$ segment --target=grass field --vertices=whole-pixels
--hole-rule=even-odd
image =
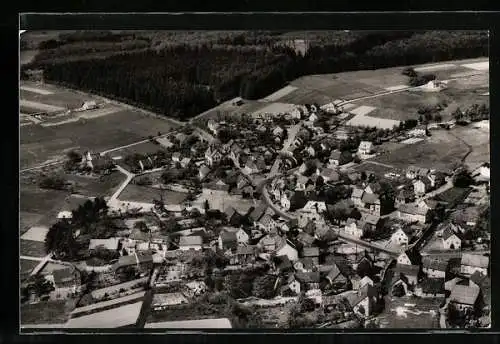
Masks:
[[[440,130],[442,131],[433,131],[432,136],[425,141],[419,142],[411,145],[407,145],[383,155],[381,155],[373,159],[374,161],[386,164],[391,165],[397,168],[404,169],[409,165],[414,165],[425,168],[433,168],[439,170],[451,168],[454,163],[458,163],[465,155],[468,151],[467,146],[457,138],[450,133],[450,131]]]
[[[124,181],[125,177],[120,171],[116,171],[110,174],[102,176],[99,178],[91,178],[84,176],[68,175],[67,174],[65,178],[69,181],[75,182],[73,192],[84,196],[93,197],[104,197],[109,196],[118,188],[120,184]]]
[[[31,272],[39,263],[38,261],[29,260],[23,259],[21,259],[20,262],[20,275],[21,279],[28,277]]]
[[[106,154],[113,158],[124,157],[128,155],[137,153],[140,154],[147,154],[154,153],[160,150],[164,150],[163,146],[148,141],[133,146],[121,149]]]
[[[155,199],[160,199],[160,192],[163,196],[163,199],[166,204],[179,204],[183,202],[188,195],[185,193],[177,192],[166,190],[161,190],[157,188],[129,184],[123,191],[119,196],[120,201],[131,201],[136,202],[151,203]]]
[[[52,324],[63,323],[68,320],[71,309],[74,308],[74,301],[49,301],[33,304],[25,304],[21,305],[20,314],[20,320],[21,324]]]
[[[53,159],[64,158],[65,153],[72,149],[100,151],[133,143],[145,139],[150,135],[156,135],[159,131],[165,133],[173,129],[172,124],[163,120],[127,110],[125,110],[102,117],[60,125],[56,127],[42,127],[38,125],[33,125],[21,127],[20,132],[21,150],[20,154],[21,162],[21,168],[29,167]]]
[[[44,242],[29,240],[20,239],[20,255],[35,257],[43,257],[47,255],[47,252],[45,251]]]
[[[473,123],[466,127],[457,127],[453,129],[453,133],[472,147],[472,151],[465,160],[465,162],[472,171],[485,162],[490,162],[490,141],[489,124],[484,126],[480,126],[475,123]]]

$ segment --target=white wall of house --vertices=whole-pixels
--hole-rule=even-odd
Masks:
[[[200,245],[189,245],[185,246],[182,246],[178,248],[183,251],[195,250],[197,251],[202,249],[202,246]]]
[[[466,275],[470,275],[474,274],[474,272],[478,271],[483,274],[486,275],[487,275],[487,268],[475,267],[470,266],[462,265],[460,270],[462,274]]]
[[[280,249],[281,250],[276,251],[276,255],[279,256],[281,256],[286,255],[291,262],[298,260],[298,253],[296,249],[291,246],[287,243],[285,246]]]
[[[399,255],[397,259],[397,264],[406,265],[412,265],[410,260],[406,253],[402,253],[404,254]]]
[[[461,248],[461,240],[455,235],[453,235],[446,240],[443,239],[443,248],[447,250],[451,249],[460,250]]]
[[[423,268],[423,272],[430,278],[445,278],[446,273],[444,272],[446,271],[442,271],[429,268]]]

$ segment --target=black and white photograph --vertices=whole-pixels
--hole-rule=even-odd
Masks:
[[[491,327],[490,234],[490,146],[489,31],[459,30],[367,31],[345,30],[289,31],[250,30],[244,31],[80,30],[24,30],[19,32],[20,231],[19,236],[20,330],[111,329],[350,329],[474,329]]]

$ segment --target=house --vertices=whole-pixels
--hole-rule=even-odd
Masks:
[[[422,257],[422,269],[423,273],[427,275],[427,277],[432,278],[445,278],[448,267],[448,262],[445,260],[437,258],[432,258],[428,256]]]
[[[417,203],[417,207],[424,209],[428,211],[432,211],[436,209],[438,207],[439,203],[439,202],[436,201],[431,199],[424,199],[426,200],[421,200],[421,201]]]
[[[475,286],[471,286],[456,284],[452,290],[450,295],[449,302],[455,305],[459,311],[472,310],[476,309],[479,299],[480,292],[480,288]]]
[[[308,258],[312,259],[314,265],[318,265],[319,263],[319,248],[317,247],[304,247],[302,251],[302,255],[304,258]]]
[[[305,176],[301,175],[297,178],[295,190],[298,191],[303,191],[305,190],[307,185],[310,181],[310,178],[309,178]]]
[[[340,165],[340,162],[341,152],[337,150],[331,152],[330,156],[328,161],[330,166],[336,167]]]
[[[443,230],[443,233],[441,239],[442,241],[442,245],[444,250],[460,250],[461,248],[461,240],[451,229],[447,228]]]
[[[118,261],[113,265],[112,269],[117,273],[121,271],[125,268],[133,266],[137,268],[141,273],[148,273],[152,269],[153,265],[153,255],[149,252],[136,252],[132,255],[123,256],[119,257]]]
[[[395,275],[400,275],[404,276],[406,280],[408,285],[411,287],[417,285],[420,268],[420,266],[416,265],[404,265],[396,264],[394,271]]]
[[[408,245],[409,239],[408,235],[407,234],[402,228],[398,228],[391,236],[390,240],[392,244],[403,246]]]
[[[340,176],[338,172],[335,170],[330,168],[326,168],[322,170],[320,174],[324,181],[325,182],[335,182],[339,181]]]
[[[89,251],[94,251],[98,249],[103,249],[111,251],[117,251],[119,247],[121,238],[110,238],[108,239],[90,239],[89,246]]]
[[[309,200],[303,208],[303,211],[308,212],[315,213],[317,214],[322,213],[326,211],[326,206],[325,202],[321,201]]]
[[[222,160],[223,156],[222,152],[217,148],[212,146],[209,146],[205,153],[205,161],[208,166],[213,166],[213,165],[218,163]]]
[[[115,165],[113,161],[109,156],[105,155],[104,156],[97,153],[92,153],[88,151],[83,155],[83,161],[87,167],[94,171],[104,171],[112,169]]]
[[[355,206],[360,207],[362,207],[364,203],[362,202],[362,198],[365,190],[354,187],[351,195],[351,199]]]
[[[275,251],[282,240],[286,240],[285,239],[276,234],[267,234],[258,242],[258,246],[261,247],[264,251],[269,253]]]
[[[291,291],[296,295],[299,295],[301,291],[301,285],[299,281],[297,279],[294,274],[291,274],[288,278],[287,283],[286,281],[285,289],[289,289]],[[282,292],[284,291],[283,289]]]
[[[207,287],[204,281],[192,281],[187,283],[186,282],[185,289],[186,294],[190,296],[190,297],[199,296],[203,294],[207,291]]]
[[[257,226],[257,222],[267,213],[268,206],[264,203],[261,203],[258,207],[255,208],[249,213],[248,217],[251,222],[256,226]]]
[[[257,250],[256,246],[238,246],[235,254],[231,256],[230,260],[230,264],[236,265],[238,264],[242,265],[251,264],[255,263],[256,260]]]
[[[264,214],[257,222],[257,226],[262,230],[265,232],[269,232],[270,231],[276,226],[276,222],[270,214]]]
[[[372,214],[372,215],[379,216],[381,215],[381,203],[379,198],[376,194],[365,192],[364,191],[362,198],[361,197],[362,206],[358,209],[363,212],[368,212]]]
[[[226,208],[225,212],[226,218],[229,224],[233,226],[239,226],[243,217],[235,208],[230,206],[231,207]]]
[[[419,137],[426,136],[428,133],[427,125],[421,124],[423,125],[418,125],[412,129],[408,132],[408,135],[415,137]]]
[[[182,168],[184,168],[188,167],[191,162],[191,158],[187,157],[186,157],[182,159],[181,158],[180,163]]]
[[[418,197],[425,195],[431,188],[431,181],[426,177],[422,178],[419,178],[413,182],[413,187],[415,195]]]
[[[204,165],[203,165],[199,168],[198,173],[198,179],[199,181],[203,181],[208,175],[211,171],[211,170],[208,166]]]
[[[217,136],[220,125],[214,120],[210,119],[207,124],[207,126],[210,132],[212,132],[213,135]]]
[[[446,181],[444,173],[437,171],[433,171],[428,175],[427,179],[428,178],[431,184],[431,188],[438,188],[446,183]]]
[[[328,272],[325,278],[329,283],[330,285],[343,287],[348,280],[348,276],[345,271],[339,267],[338,263],[333,263],[331,268]]]
[[[243,151],[243,150],[237,143],[233,143],[230,147],[229,149],[231,158],[238,160],[240,156]]]
[[[280,203],[282,207],[286,210],[290,210],[291,205],[291,201],[294,195],[294,192],[289,190],[285,190],[287,191],[281,193]]]
[[[460,271],[463,275],[470,276],[477,271],[484,275],[488,276],[489,257],[485,256],[467,253],[462,254]]]
[[[236,232],[232,231],[222,230],[218,238],[218,245],[219,249],[224,251],[227,250],[232,250],[237,248],[238,244],[238,242]]]
[[[395,272],[392,277],[390,281],[389,288],[389,293],[391,297],[401,297],[406,295],[410,295],[410,289],[411,287],[408,281],[408,278],[403,274]]]
[[[472,228],[476,226],[476,225],[481,213],[480,208],[476,206],[468,207],[467,208],[458,210],[452,214],[452,221],[456,224],[466,227]]]
[[[413,166],[409,166],[406,171],[406,177],[409,179],[415,179],[418,177],[424,178],[427,177],[430,172],[430,170],[425,168],[421,168],[411,165]]]
[[[379,297],[378,291],[375,287],[369,284],[367,284],[359,289],[357,295],[350,300],[349,301],[354,313],[364,317],[369,317],[374,314],[374,309],[378,300],[378,295]]]
[[[84,111],[86,110],[90,110],[97,109],[98,107],[97,103],[94,101],[85,101],[82,105],[80,109]]]
[[[301,288],[302,290],[304,286],[306,290],[319,289],[320,277],[320,273],[319,271],[313,272],[300,272],[300,271],[295,274],[295,278],[301,283]]]
[[[396,207],[397,207],[402,204],[412,203],[415,199],[415,194],[413,190],[414,189],[404,188],[396,195],[395,202]]]
[[[155,293],[151,302],[151,307],[153,311],[160,311],[172,306],[183,304],[187,304],[188,302],[187,298],[183,294],[179,292],[175,292],[173,293]]]
[[[258,173],[260,170],[254,160],[248,159],[244,166],[243,170],[245,174],[251,174]]]
[[[180,162],[181,158],[181,154],[180,152],[176,152],[172,154],[172,161],[176,162]]]
[[[307,272],[312,272],[316,266],[311,258],[302,258],[300,259],[294,263],[294,268],[296,271]]]
[[[278,257],[282,256],[286,256],[291,262],[294,262],[298,260],[298,252],[294,245],[293,245],[287,240],[283,238],[281,238],[278,242],[275,249],[275,255]]]
[[[444,282],[445,284],[444,278],[426,278],[416,287],[415,291],[415,295],[424,298],[445,298],[445,289]]]
[[[79,271],[71,265],[62,269],[53,270],[52,274],[52,278],[51,278],[55,288],[55,292],[68,291],[74,293],[78,292],[81,288],[81,275]]]
[[[398,218],[408,222],[418,222],[424,224],[428,222],[430,213],[427,209],[416,206],[412,204],[403,204],[398,207],[397,214]]]
[[[406,251],[408,252],[403,252],[398,256],[397,260],[397,264],[402,265],[418,265],[419,261],[418,253],[414,251]]]
[[[362,228],[364,232],[368,231],[372,232],[376,230],[380,220],[379,216],[367,213],[363,213],[361,218],[359,222],[360,227]]]
[[[181,236],[179,242],[179,249],[183,251],[194,250],[201,250],[203,241],[201,236]]]
[[[373,143],[369,141],[361,141],[358,148],[358,154],[363,157],[366,156],[371,155],[373,151]]]
[[[355,219],[349,218],[346,222],[345,229],[345,233],[352,236],[357,238],[361,238],[364,234],[363,229]]]
[[[300,242],[303,246],[308,247],[312,246],[312,245],[315,240],[316,239],[312,236],[304,232],[302,232],[298,234],[296,238],[298,242]]]

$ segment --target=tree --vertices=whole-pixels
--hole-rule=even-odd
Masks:
[[[134,228],[140,230],[142,232],[148,232],[149,230],[148,226],[147,225],[144,221],[138,221],[134,223]]]
[[[55,175],[51,176],[43,176],[39,183],[40,188],[46,189],[65,190],[67,186],[66,185],[66,181],[63,177]]]
[[[210,208],[208,200],[205,200],[204,205],[205,212],[209,212],[208,211]]]
[[[56,257],[64,257],[70,259],[75,257],[79,248],[74,236],[74,229],[66,219],[63,219],[50,227],[45,239],[45,248],[47,253],[54,253]]]
[[[253,287],[252,294],[257,297],[267,299],[271,298],[275,296],[275,291],[274,287],[276,282],[276,276],[268,275],[259,276],[253,280]]]
[[[464,118],[464,114],[460,108],[459,107],[452,113],[452,117],[457,121],[461,121]]]
[[[407,67],[403,69],[402,74],[403,75],[410,76],[408,77],[413,77],[417,76],[417,72],[411,67]]]
[[[442,117],[441,114],[438,113],[434,115],[434,120],[437,124],[438,123],[442,121]]]
[[[465,168],[461,168],[454,174],[453,179],[453,184],[455,187],[459,187],[464,188],[469,186],[473,184],[474,180],[470,172]]]
[[[51,291],[55,290],[53,283],[45,278],[44,276],[40,275],[35,275],[28,285],[28,290],[32,290],[38,297],[49,294]]]

